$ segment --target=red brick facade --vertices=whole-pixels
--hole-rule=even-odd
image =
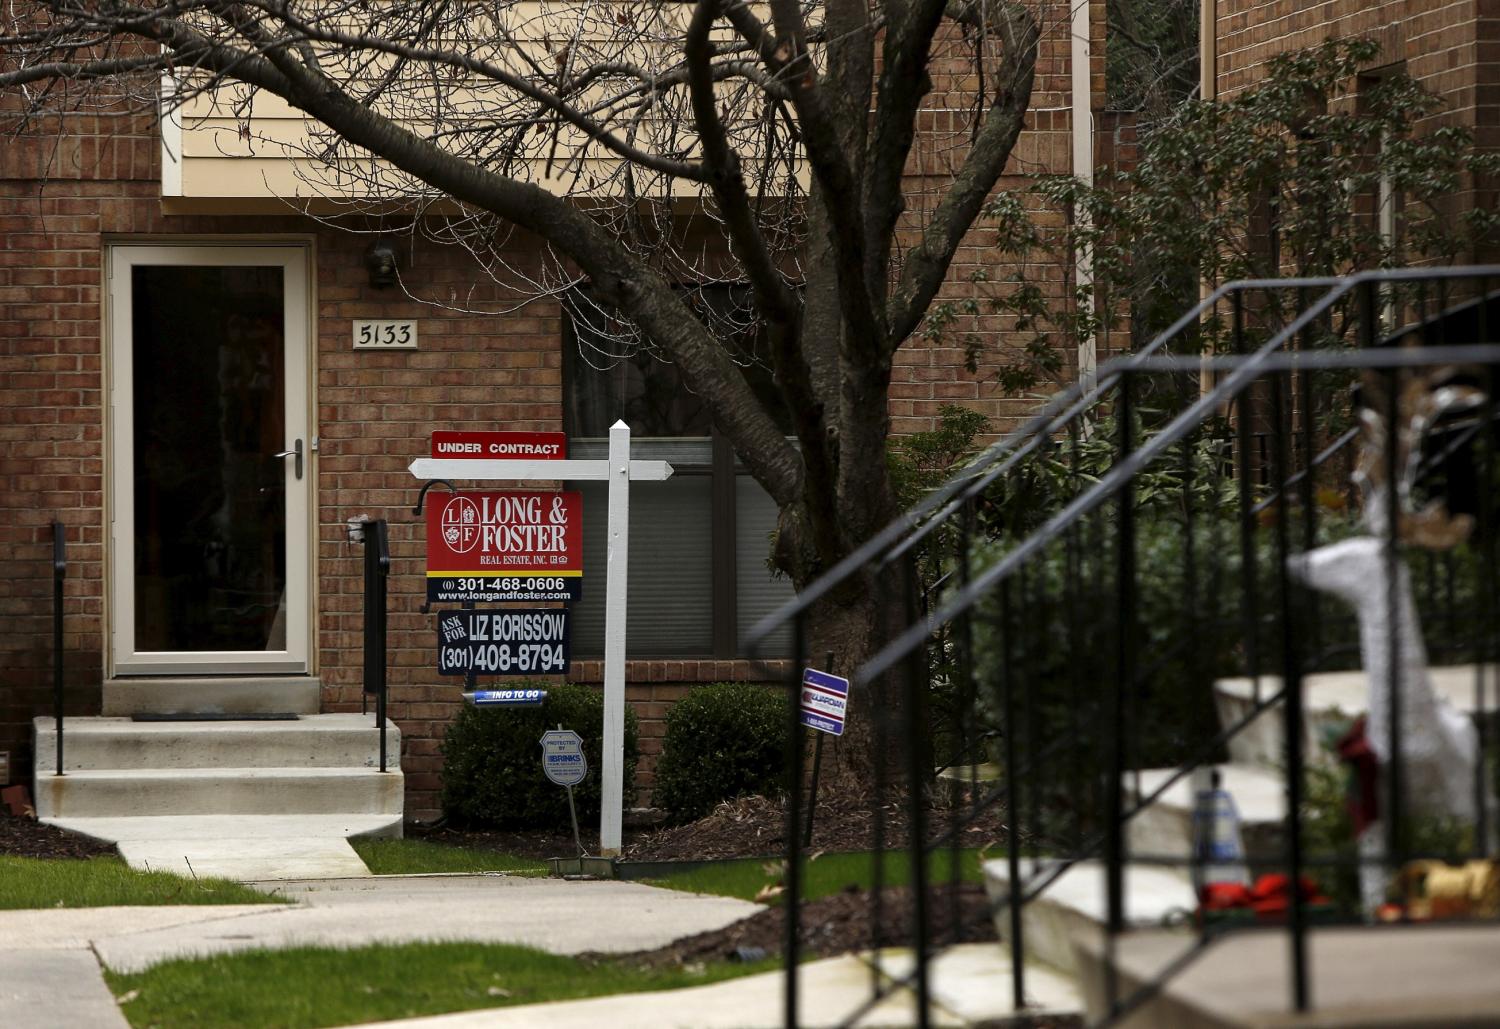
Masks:
[[[294,216],[167,216],[160,198],[160,145],[153,126],[139,119],[103,116],[77,119],[0,145],[0,431],[0,749],[11,752],[13,781],[26,781],[31,759],[30,720],[51,711],[51,520],[62,520],[67,542],[65,641],[67,712],[95,715],[106,670],[106,380],[104,258],[111,242],[298,240],[312,244],[317,455],[312,460],[316,533],[315,659],[326,711],[357,710],[361,702],[362,611],[361,553],[346,542],[345,519],[360,514],[390,520],[394,564],[390,608],[390,716],[402,729],[408,818],[436,814],[442,733],[459,705],[458,688],[432,674],[433,618],[419,612],[424,553],[408,462],[425,453],[432,428],[560,429],[562,425],[562,313],[553,302],[535,302],[513,313],[479,316],[415,302],[370,286],[362,256],[369,239]],[[914,340],[898,357],[889,403],[898,434],[931,427],[942,403],[965,403],[1004,423],[1028,411],[1034,402],[1000,396],[991,363],[968,374],[959,349]],[[1014,187],[1036,172],[1069,170],[1070,125],[1067,27],[1054,17],[1046,27],[1031,118],[1004,184]],[[693,683],[753,675],[744,661],[630,661],[628,696],[641,719],[643,760],[636,782],[646,797],[668,707]],[[510,299],[472,285],[484,281],[457,249],[399,243],[402,274],[417,295],[441,305],[462,297],[467,308]],[[421,348],[415,351],[354,352],[349,340],[351,318],[420,318]],[[960,299],[973,293],[969,272],[995,263],[982,225],[971,234],[954,267],[945,296]],[[598,682],[599,661],[578,661],[573,676]],[[971,326],[998,336],[1005,326],[981,313]],[[912,182],[919,185],[924,161],[942,158],[919,147]],[[512,259],[524,268],[527,246],[517,241]]]
[[[1263,78],[1268,59],[1275,54],[1312,47],[1332,39],[1370,39],[1380,44],[1380,55],[1369,69],[1373,74],[1387,68],[1400,68],[1442,101],[1442,107],[1415,126],[1421,134],[1445,125],[1459,125],[1471,132],[1480,149],[1500,149],[1500,6],[1491,0],[1332,0],[1316,3],[1300,0],[1216,0],[1214,81],[1219,96],[1228,97]],[[1452,200],[1458,210],[1495,202],[1491,184],[1468,182]],[[1491,259],[1495,255],[1479,254],[1475,259]]]

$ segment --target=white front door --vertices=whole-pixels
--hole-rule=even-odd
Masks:
[[[119,245],[111,246],[108,258],[109,384],[109,584],[112,670],[116,674],[296,673],[309,669],[311,567],[309,505],[312,479],[308,358],[309,250],[298,245]]]

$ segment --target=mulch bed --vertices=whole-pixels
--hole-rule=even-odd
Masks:
[[[778,905],[722,928],[682,938],[662,948],[623,955],[587,954],[589,959],[617,961],[648,969],[727,960],[754,960],[782,955],[785,946],[786,910]],[[799,951],[803,957],[826,957],[877,946],[873,891],[853,888],[801,904],[798,922]],[[940,944],[998,941],[985,892],[978,884],[963,884],[930,887],[928,909],[929,938]],[[906,887],[889,887],[882,891],[879,946],[907,946],[913,921],[913,891]],[[958,932],[953,931],[955,913]]]
[[[782,856],[786,849],[786,811],[784,802],[754,795],[723,803],[702,819],[685,825],[663,828],[637,837],[623,846],[623,856],[629,860],[703,860],[742,857]],[[876,843],[875,821],[877,810],[866,797],[837,793],[832,797],[819,799],[813,823],[814,830],[808,851],[845,852],[871,849]],[[908,803],[899,797],[880,807],[884,850],[908,845]],[[992,810],[958,831],[960,846],[999,845],[1008,833],[997,812]],[[933,842],[950,830],[966,814],[941,803],[927,805],[925,838]]]
[[[14,816],[0,811],[0,855],[34,858],[86,859],[98,856],[118,854],[115,845],[101,842],[39,822],[34,819]]]
[[[753,795],[722,803],[705,817],[685,825],[648,828],[625,828],[621,857],[628,861],[715,860],[749,857],[781,857],[786,849],[786,809],[783,801]],[[577,849],[569,832],[480,830],[442,824],[430,827],[407,825],[406,836],[444,844],[499,851],[537,859],[574,855]],[[829,792],[819,796],[810,851],[843,852],[871,849],[875,843],[875,805],[853,792]],[[998,813],[992,810],[958,832],[960,846],[1001,845],[1007,832]],[[897,797],[882,806],[884,849],[906,846],[909,812],[905,797]],[[956,810],[940,800],[928,805],[925,837],[932,842],[954,826]],[[583,844],[593,853],[598,842],[596,825],[582,829]]]

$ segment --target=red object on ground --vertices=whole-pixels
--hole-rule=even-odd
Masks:
[[[1251,906],[1258,917],[1275,916],[1279,918],[1289,909],[1291,898],[1291,883],[1289,877],[1283,874],[1268,874],[1260,877],[1251,888]],[[1300,880],[1302,901],[1307,904],[1327,903],[1327,899],[1320,894],[1317,885],[1304,875]]]
[[[1252,899],[1249,888],[1240,883],[1230,882],[1207,883],[1202,889],[1200,900],[1201,907],[1205,910],[1228,910],[1249,907]]]
[[[1250,888],[1238,883],[1209,883],[1203,887],[1200,897],[1200,910],[1204,912],[1248,910],[1260,921],[1280,921],[1290,906],[1291,895],[1290,878],[1283,873],[1263,874]],[[1320,893],[1316,883],[1304,876],[1301,880],[1301,895],[1305,904],[1327,904],[1327,898]]]

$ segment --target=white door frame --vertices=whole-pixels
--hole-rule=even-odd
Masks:
[[[107,430],[109,434],[107,578],[110,671],[113,675],[303,673],[312,671],[311,622],[314,560],[311,517],[316,450],[312,432],[310,376],[311,246],[293,243],[118,243],[109,243],[106,258],[106,321],[109,370]],[[281,266],[284,272],[284,447],[290,449],[301,439],[304,454],[302,478],[297,479],[292,459],[284,460],[287,564],[285,650],[203,652],[135,651],[134,447],[131,271],[136,266],[163,266]]]

